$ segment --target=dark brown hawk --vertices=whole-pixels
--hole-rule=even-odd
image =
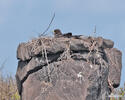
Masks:
[[[61,30],[59,29],[55,29],[54,32],[54,37],[57,38],[64,37],[71,38],[72,37],[72,33],[68,33],[62,34]]]

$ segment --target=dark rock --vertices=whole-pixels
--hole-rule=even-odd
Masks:
[[[118,87],[120,83],[121,69],[122,65],[121,64],[121,55],[122,55],[120,51],[114,48],[113,49],[114,43],[110,40],[104,39],[100,37],[97,38],[81,36],[77,36],[79,37],[75,39],[73,35],[71,38],[67,37],[53,38],[47,37],[35,39],[27,43],[23,43],[19,45],[17,52],[17,57],[19,60],[16,76],[18,89],[19,92],[22,100],[105,100],[111,92],[109,87],[108,80],[109,80],[114,84],[112,84],[114,88]]]
[[[62,52],[67,49],[67,42],[69,42],[70,48],[72,50],[76,51],[80,50],[78,51],[83,50],[88,50],[88,48],[89,48],[91,44],[90,41],[93,39],[87,38],[79,39],[69,38],[65,38],[61,37],[63,38],[41,38],[33,40],[32,41],[27,43],[23,43],[18,46],[17,54],[17,58],[23,61],[31,59],[32,57],[38,55],[42,54],[42,50],[45,48],[47,52],[47,54],[49,53],[54,54],[60,52]],[[100,48],[112,48],[114,44],[111,40],[102,39],[100,36],[99,38],[95,38],[95,42],[96,40],[97,42],[98,43]]]
[[[113,49],[108,49],[104,50],[106,51],[106,53],[109,63],[109,78],[112,83],[115,89],[116,88],[120,85],[121,74],[122,62],[122,55],[121,51],[120,51],[115,48],[111,48]]]
[[[62,36],[67,38],[71,38],[72,37],[72,33],[65,33],[67,34],[63,34]]]

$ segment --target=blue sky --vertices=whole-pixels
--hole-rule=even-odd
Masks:
[[[38,36],[39,32],[43,32],[46,28],[51,19],[54,12],[55,12],[56,16],[51,27],[47,33],[52,34],[53,29],[58,28],[59,28],[64,32],[71,32],[74,34],[91,35],[94,29],[95,24],[97,26],[97,30],[98,36],[102,36],[109,39],[113,40],[115,43],[115,47],[121,50],[123,54],[123,63],[121,64],[125,65],[125,52],[124,54],[125,48],[125,5],[125,0],[0,0],[0,64],[6,60],[5,67],[3,71],[5,73],[11,73],[9,74],[15,75],[16,70],[17,66],[16,52],[18,44],[22,42],[25,42],[33,38]],[[124,81],[125,83],[125,68],[123,65],[122,68],[122,77],[121,84],[122,86]]]

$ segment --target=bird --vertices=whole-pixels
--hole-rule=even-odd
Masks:
[[[57,38],[63,37],[67,38],[71,38],[72,37],[72,33],[70,32],[63,34],[62,33],[60,29],[55,29],[54,32],[54,37]]]
[[[54,32],[54,37],[57,38],[62,37],[62,33],[60,29],[55,29]]]

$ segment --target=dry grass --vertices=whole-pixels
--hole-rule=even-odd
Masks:
[[[4,77],[1,73],[0,76],[0,100],[20,100],[20,97],[18,93],[16,83],[15,78],[13,78],[13,77],[9,75],[6,77]]]
[[[125,85],[124,85],[124,87],[117,88],[112,95],[112,97],[110,98],[110,100],[125,100]],[[124,83],[125,84],[125,83]]]

